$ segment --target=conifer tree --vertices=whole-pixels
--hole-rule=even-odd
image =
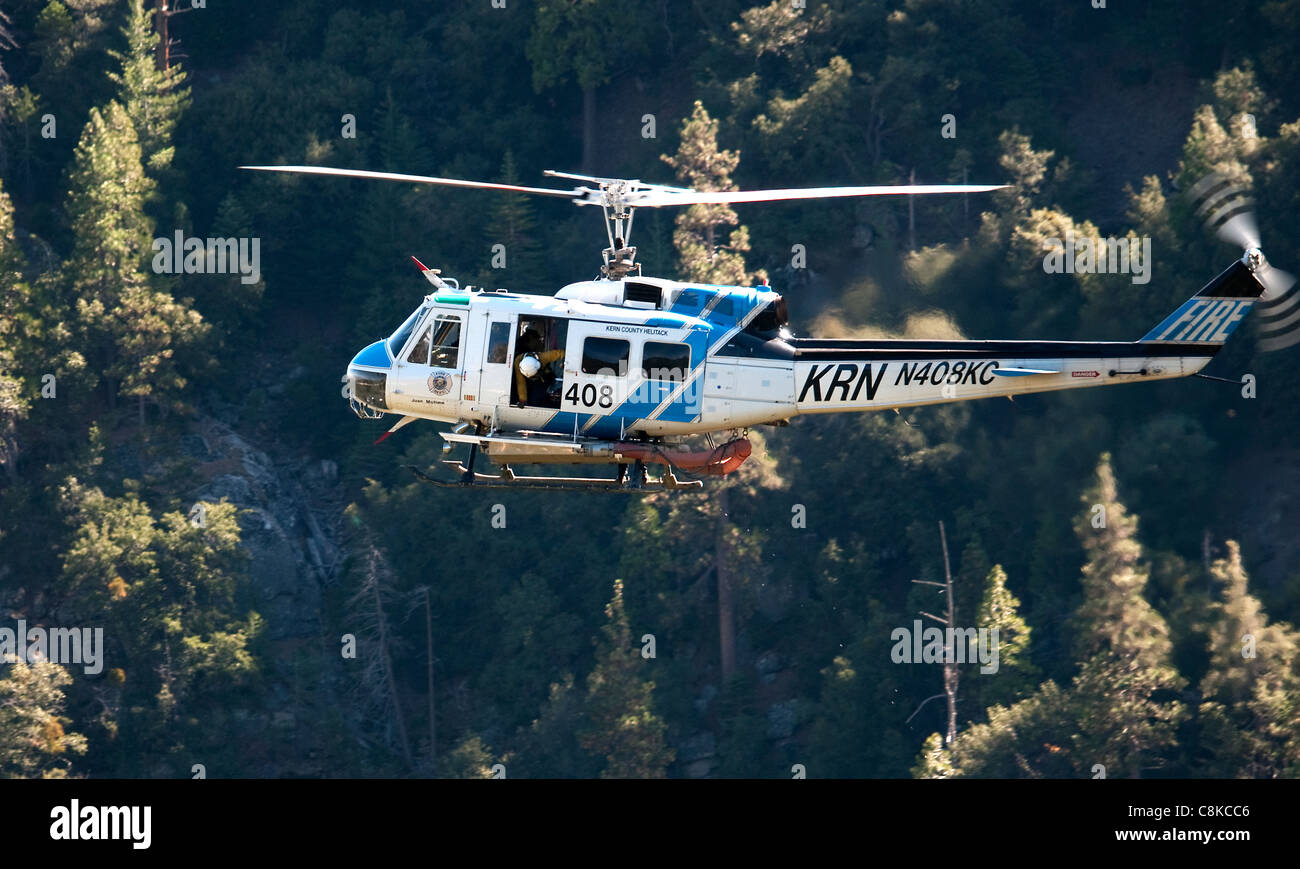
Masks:
[[[176,64],[163,71],[157,68],[156,53],[160,36],[152,31],[152,14],[144,9],[144,0],[131,0],[127,21],[122,31],[127,43],[127,52],[109,51],[110,56],[120,64],[121,72],[109,72],[109,78],[118,86],[117,97],[133,123],[142,152],[142,159],[149,172],[160,173],[171,165],[174,154],[172,136],[180,116],[189,105],[189,88],[183,85],[187,74]]]
[[[1001,565],[994,565],[988,573],[977,615],[977,625],[980,630],[997,631],[999,669],[996,675],[981,676],[968,683],[977,686],[979,700],[987,706],[993,702],[1015,699],[1026,687],[1032,687],[1031,677],[1037,672],[1029,657],[1029,647],[1032,630],[1019,612],[1020,602],[1007,586],[1007,577]]]
[[[121,763],[151,769],[150,755],[178,745],[218,696],[228,698],[253,684],[260,667],[250,648],[263,629],[262,617],[238,604],[248,554],[240,549],[240,533],[234,506],[224,502],[203,504],[202,519],[171,511],[157,519],[137,496],[112,497],[71,477],[60,488],[60,498],[73,534],[61,556],[62,572],[53,587],[62,605],[58,615],[68,623],[97,622],[104,625],[105,642],[113,658],[121,663],[118,678],[105,681],[100,698],[105,710],[100,722],[112,736]]]
[[[623,600],[623,581],[619,579],[614,582],[614,596],[606,608],[606,621],[597,645],[596,665],[587,678],[587,707],[588,727],[578,736],[583,749],[605,758],[605,766],[601,774],[602,778],[662,778],[676,753],[665,742],[666,724],[653,710],[654,682],[643,678],[647,665],[633,639]]]
[[[1186,712],[1176,697],[1184,682],[1170,663],[1171,647],[1166,623],[1142,595],[1148,577],[1136,535],[1137,522],[1119,501],[1109,455],[1102,454],[1095,484],[1082,496],[1086,507],[1075,527],[1088,557],[1083,569],[1084,600],[1075,615],[1079,671],[1066,691],[1050,681],[1043,683],[1033,695],[1010,706],[994,705],[987,710],[988,721],[968,728],[946,752],[928,743],[912,771],[923,777],[1089,777],[1101,766],[1108,777],[1137,776],[1164,763],[1177,745],[1176,731]]]
[[[360,188],[361,198],[353,226],[353,244],[359,256],[350,257],[345,272],[349,284],[357,288],[362,310],[356,320],[356,339],[368,341],[388,332],[408,314],[413,293],[421,284],[411,268],[408,256],[412,254],[405,239],[412,222],[422,220],[421,204],[427,201],[442,202],[439,194],[409,185],[369,184]],[[375,114],[374,122],[378,130],[373,156],[377,161],[376,167],[382,171],[407,172],[428,162],[430,158],[409,118],[405,114],[390,88]],[[445,263],[429,262],[426,257],[439,249],[419,254],[432,267],[445,267]]]
[[[678,252],[682,280],[723,285],[744,285],[767,280],[764,271],[747,271],[744,254],[750,250],[748,230],[739,224],[739,218],[730,206],[723,204],[692,205],[677,217],[674,244]],[[687,186],[702,191],[721,191],[737,189],[730,176],[740,161],[738,152],[719,149],[717,142],[718,122],[711,117],[700,101],[696,101],[692,114],[682,125],[680,145],[675,155],[661,158],[676,170],[677,178]],[[735,227],[723,242],[725,227]]]
[[[1083,569],[1083,601],[1076,614],[1076,651],[1083,663],[1072,687],[1078,707],[1076,750],[1082,763],[1106,765],[1112,777],[1122,773],[1139,778],[1145,769],[1163,764],[1162,756],[1177,743],[1175,732],[1186,711],[1174,698],[1184,683],[1172,665],[1168,625],[1143,596],[1149,569],[1141,563],[1142,549],[1136,537],[1137,522],[1119,501],[1109,454],[1102,454],[1095,485],[1082,496],[1086,508],[1075,526],[1088,558]]]
[[[583,93],[582,165],[584,173],[593,173],[601,128],[597,89],[608,82],[619,65],[636,63],[647,55],[651,43],[643,36],[655,24],[652,6],[628,0],[542,0],[536,4],[534,25],[526,46],[526,54],[532,67],[534,88],[538,91],[573,80]]]
[[[92,373],[105,379],[110,401],[121,395],[137,398],[142,423],[146,399],[175,401],[178,390],[186,384],[175,358],[175,350],[198,343],[208,331],[200,316],[155,286],[155,280],[144,271],[152,243],[153,224],[143,209],[155,186],[141,166],[141,150],[131,120],[122,105],[112,101],[102,110],[94,108],[76,149],[67,211],[77,243],[67,267],[71,281],[78,337]]]
[[[1227,541],[1227,557],[1215,561],[1210,572],[1222,598],[1213,605],[1209,633],[1210,666],[1199,686],[1204,699],[1199,709],[1199,722],[1202,729],[1201,746],[1207,758],[1196,773],[1212,777],[1292,777],[1300,774],[1300,674],[1295,667],[1300,654],[1300,635],[1286,623],[1270,623],[1258,600],[1248,592],[1248,580],[1237,541]]]
[[[520,277],[530,281],[536,281],[540,278],[536,223],[532,205],[527,194],[504,192],[498,196],[492,210],[492,216],[486,227],[489,245],[504,244],[506,256],[506,274]],[[515,185],[520,184],[513,151],[507,150],[502,163],[499,179],[500,183]]]

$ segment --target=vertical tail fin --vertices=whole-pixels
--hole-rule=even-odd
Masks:
[[[1221,346],[1246,315],[1265,289],[1245,262],[1238,260],[1141,338],[1141,342],[1165,342]]]

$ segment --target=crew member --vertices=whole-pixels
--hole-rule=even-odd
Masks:
[[[545,405],[545,382],[542,376],[546,366],[557,360],[562,360],[566,354],[563,348],[547,351],[542,349],[544,345],[541,336],[536,330],[529,327],[520,338],[517,348],[519,351],[514,359],[516,396],[518,404]],[[535,369],[531,359],[536,359]]]

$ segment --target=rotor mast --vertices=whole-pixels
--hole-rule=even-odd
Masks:
[[[601,268],[602,275],[611,280],[620,280],[630,273],[640,274],[640,264],[635,262],[636,247],[629,244],[635,207],[630,201],[633,193],[655,187],[659,189],[688,191],[678,188],[665,188],[659,185],[647,185],[638,180],[596,177],[545,169],[544,176],[589,182],[597,186],[577,188],[581,195],[574,201],[583,204],[600,204],[605,222],[609,246],[602,251],[603,264]]]

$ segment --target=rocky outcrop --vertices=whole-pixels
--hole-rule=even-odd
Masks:
[[[272,641],[317,636],[321,633],[321,589],[337,578],[343,558],[337,535],[342,506],[335,463],[327,460],[292,459],[276,461],[223,423],[204,419],[182,442],[183,451],[196,462],[194,470],[207,480],[193,493],[194,501],[227,501],[238,507],[242,542],[249,553],[252,590]]]

